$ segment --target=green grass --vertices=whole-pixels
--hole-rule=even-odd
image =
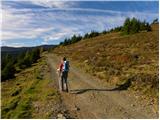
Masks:
[[[1,115],[2,113],[2,118],[10,118],[13,112],[12,112],[17,106],[20,99],[21,98],[17,97],[12,99],[8,102],[8,104],[2,107],[2,112]],[[2,103],[2,105],[3,105],[3,104]]]
[[[20,119],[31,118],[49,118],[51,117],[53,113],[53,109],[50,108],[53,107],[54,109],[54,104],[55,104],[60,101],[60,97],[59,94],[56,89],[55,89],[53,80],[50,78],[50,74],[44,57],[42,57],[38,62],[31,67],[24,70],[16,75],[16,78],[13,79],[5,82],[2,82],[2,87],[1,85],[2,91],[2,95],[1,112],[2,118],[12,118],[17,119],[22,118]],[[39,110],[36,109],[39,108]]]
[[[12,113],[12,118],[16,119],[21,118],[23,119],[28,118],[32,118],[31,113],[32,112],[31,109],[32,104],[31,106],[32,102],[31,104],[31,99],[32,98],[28,97],[24,99],[19,102],[19,104],[16,109],[14,113],[13,115]]]
[[[12,91],[11,96],[17,96],[19,93],[20,95],[21,89],[22,91],[21,87],[16,88],[18,89],[13,90],[13,93]]]

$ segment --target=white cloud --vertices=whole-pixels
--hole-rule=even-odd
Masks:
[[[24,30],[17,31],[19,32],[13,31],[3,31],[2,34],[2,40],[9,40],[14,39],[12,40],[19,39],[35,39],[43,33],[50,31],[50,30],[54,28],[39,28],[35,29],[31,28],[33,29],[29,29],[22,31]]]
[[[38,44],[45,44],[49,43],[53,41],[61,40],[61,42],[64,38],[72,36],[74,34],[83,34],[92,30],[102,31],[102,30],[106,29],[110,29],[116,26],[122,25],[122,24],[126,17],[136,17],[142,20],[150,18],[155,18],[159,15],[155,13],[135,12],[124,12],[107,10],[91,9],[73,8],[74,4],[67,2],[62,1],[60,2],[48,0],[49,1],[39,0],[30,0],[30,2],[34,4],[43,6],[48,8],[40,9],[41,8],[26,9],[22,9],[12,8],[11,6],[7,6],[7,8],[3,7],[2,12],[3,17],[2,20],[2,38],[3,44],[8,44],[12,40],[18,39],[22,39],[22,44],[23,42],[23,38],[26,39],[31,39],[31,40],[39,38],[44,39]],[[9,42],[6,41],[8,40]]]
[[[31,0],[29,1],[33,3],[31,4],[39,5],[44,7],[55,8],[64,8],[73,6],[75,4],[73,2],[61,1],[45,0]]]
[[[5,9],[6,10],[2,9],[2,29],[9,29],[14,30],[20,27],[23,28],[25,28],[31,20],[32,18],[31,14],[29,15],[24,15],[20,13],[22,12],[18,12],[18,13],[14,11],[14,9],[9,10]]]
[[[24,38],[28,39],[32,39],[37,37],[41,35],[42,33],[49,32],[49,31],[55,29],[51,26],[42,26],[37,24],[37,26],[34,26],[36,25],[31,23],[34,22],[32,21],[37,22],[39,21],[34,21],[35,14],[34,13],[30,13],[24,14],[26,11],[27,10],[19,11],[15,10],[17,9],[2,9],[2,40],[19,39]]]
[[[77,27],[77,31],[71,27],[67,28],[64,26],[60,26],[63,28],[59,29],[59,31],[58,32],[52,31],[54,32],[50,32],[52,33],[43,37],[44,38],[44,42],[52,41],[59,40],[63,40],[65,38],[72,36],[74,34],[78,34],[79,30],[78,32],[78,28]]]
[[[14,47],[12,46],[17,47],[22,47],[26,45],[22,43],[13,43],[8,46]]]

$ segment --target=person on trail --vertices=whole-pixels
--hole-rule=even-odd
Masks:
[[[59,86],[61,91],[64,91],[68,92],[68,81],[67,81],[69,69],[70,65],[69,67],[69,61],[67,61],[65,57],[64,57],[60,65],[59,64],[59,68],[57,70],[59,71],[59,75],[60,79],[59,82]],[[65,91],[64,89],[64,84],[65,86]]]

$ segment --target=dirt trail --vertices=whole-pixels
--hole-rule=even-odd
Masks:
[[[69,86],[70,92],[68,93],[61,93],[62,97],[62,100],[69,111],[69,112],[73,118],[82,118],[80,119],[87,118],[102,118],[100,119],[107,118],[120,118],[118,119],[125,118],[145,118],[143,119],[152,118],[158,118],[157,114],[153,112],[153,110],[151,106],[143,106],[139,103],[135,97],[131,95],[128,91],[123,91],[117,90],[112,87],[106,87],[103,82],[91,76],[77,68],[70,62],[71,66],[70,68],[69,79]],[[52,78],[58,82],[58,77],[56,73],[56,69],[59,62],[60,58],[52,54],[46,55],[47,61],[51,69]]]

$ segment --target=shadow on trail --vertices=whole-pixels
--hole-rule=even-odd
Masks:
[[[131,85],[131,81],[130,80],[121,85],[119,85],[115,88],[109,89],[93,89],[95,88],[91,89],[80,89],[70,90],[71,93],[76,94],[80,94],[90,91],[103,91],[101,92],[110,91],[118,91],[127,90]]]
[[[70,90],[71,93],[74,94],[80,94],[91,91],[112,91],[112,89],[78,89],[74,90]]]
[[[110,91],[118,91],[125,90],[127,89],[123,89],[119,87],[115,87],[117,88],[109,89],[80,89],[70,90],[71,93],[76,94],[80,94],[91,91],[97,91],[101,92]]]

